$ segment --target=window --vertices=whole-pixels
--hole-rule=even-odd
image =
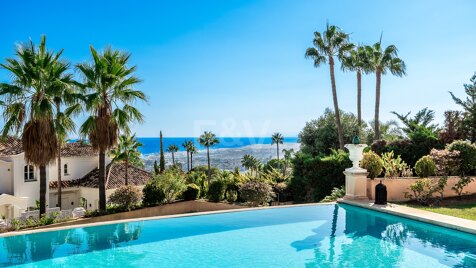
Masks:
[[[34,175],[34,167],[31,165],[25,165],[24,168],[24,181],[33,181],[35,180]]]
[[[64,175],[69,175],[68,168],[68,164],[64,164]]]

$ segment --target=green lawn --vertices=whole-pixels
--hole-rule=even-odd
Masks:
[[[476,202],[472,202],[467,204],[462,204],[448,205],[441,207],[429,207],[411,204],[406,204],[407,206],[433,212],[452,216],[466,219],[475,220],[476,222]]]

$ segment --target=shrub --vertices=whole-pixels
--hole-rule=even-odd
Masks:
[[[210,183],[208,191],[208,195],[207,195],[209,200],[214,202],[218,202],[223,201],[226,188],[226,183],[222,180],[215,180]]]
[[[458,172],[460,160],[459,156],[461,152],[457,151],[441,150],[433,149],[430,153],[431,158],[435,164],[436,170],[436,175],[441,176],[447,176],[457,174]]]
[[[195,184],[189,184],[188,183],[187,188],[183,193],[183,199],[187,201],[191,200],[195,200],[199,198],[200,196],[200,187]]]
[[[343,198],[345,195],[346,191],[343,185],[342,187],[338,188],[334,188],[331,193],[331,194],[327,196],[322,200],[319,202],[331,202],[335,201],[340,198]]]
[[[343,171],[347,168],[351,167],[352,165],[347,153],[341,150],[333,151],[329,156],[314,156],[310,154],[301,153],[297,153],[293,161],[293,175],[290,180],[288,187],[295,201],[300,202],[318,202],[331,193],[332,189],[336,187],[338,188],[345,184],[345,178]]]
[[[459,180],[452,188],[458,195],[459,196],[460,196],[464,193],[463,192],[464,187],[465,187],[474,180],[474,179],[470,177],[466,177],[462,176]]]
[[[253,206],[266,205],[271,201],[274,196],[274,194],[270,185],[264,182],[254,181],[249,181],[241,186],[240,190],[241,196],[245,202],[247,202]]]
[[[207,180],[207,176],[205,172],[199,171],[193,171],[189,173],[188,173],[186,179],[188,183],[192,183],[199,186],[200,190],[200,197],[205,197],[207,192],[208,185]]]
[[[460,163],[459,174],[463,176],[470,175],[474,174],[476,167],[476,146],[470,142],[466,141],[457,140],[446,146],[449,151],[460,151]]]
[[[237,200],[238,196],[238,195],[237,191],[231,190],[226,192],[226,198],[227,202],[232,203],[233,203]]]
[[[175,201],[177,197],[181,196],[184,190],[186,189],[185,176],[182,172],[178,172],[174,170],[168,170],[161,174],[155,176],[155,178],[159,187],[163,191],[166,203],[171,203]]]
[[[125,210],[129,210],[139,205],[139,204],[142,199],[142,194],[140,190],[136,187],[131,185],[124,185],[126,186],[122,186],[114,191],[109,197],[108,203],[116,205]]]
[[[143,204],[146,206],[152,206],[156,205],[163,204],[165,200],[165,195],[163,191],[160,187],[156,178],[155,178],[151,180],[144,186],[143,191]]]
[[[382,173],[383,169],[383,162],[380,156],[378,156],[375,152],[371,151],[368,152],[363,154],[363,158],[360,163],[360,166],[365,169],[369,172],[369,178],[373,179],[380,175]]]
[[[435,175],[436,170],[436,166],[434,162],[430,156],[424,156],[418,160],[415,165],[415,171],[417,175],[421,178],[427,178],[427,177]]]
[[[405,193],[405,197],[415,201],[423,205],[431,205],[439,203],[443,197],[443,192],[445,187],[447,183],[447,177],[442,177],[435,182],[434,180],[427,178],[419,180],[409,186],[409,188],[413,194]],[[439,194],[439,196],[434,196],[435,192]]]
[[[395,159],[394,154],[394,152],[392,151],[382,154],[383,167],[385,171],[385,177],[392,178],[399,177],[404,170],[409,168],[408,167],[408,166],[401,158],[399,154]]]

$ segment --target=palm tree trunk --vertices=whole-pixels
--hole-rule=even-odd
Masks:
[[[361,96],[362,92],[361,85],[361,69],[357,70],[357,109],[358,123],[358,127],[359,135],[362,127],[361,106]]]
[[[378,68],[376,71],[376,93],[375,112],[375,119],[374,117],[375,125],[375,140],[379,140],[380,139],[379,120],[379,112],[380,100],[380,96],[381,76],[381,72]]]
[[[279,143],[277,143],[277,159],[279,163]]]
[[[128,183],[128,166],[129,164],[128,157],[126,154],[125,165],[125,184],[127,187]]]
[[[40,175],[40,209],[39,207],[40,212],[40,216],[46,213],[46,188],[47,184],[46,171],[46,167],[45,165],[41,165],[40,167],[39,165]]]
[[[187,150],[187,171],[190,172],[190,162],[189,157],[189,153]]]
[[[99,210],[101,211],[105,211],[106,209],[106,190],[105,179],[106,175],[105,158],[105,152],[100,150],[99,155],[99,176],[98,174],[99,183],[98,181],[99,187]]]
[[[209,147],[207,147],[207,152],[208,168],[208,179],[207,177],[208,181],[207,180],[208,184],[209,185],[210,185],[211,175],[210,157],[209,151]]]
[[[57,181],[57,205],[61,210],[62,206],[62,172],[61,153],[61,146],[58,146],[57,159],[57,164],[58,166],[57,170],[58,174]]]
[[[335,112],[336,124],[338,133],[339,145],[340,149],[344,150],[344,144],[343,131],[340,118],[340,113],[338,103],[337,92],[335,80],[334,67],[334,60],[332,56],[329,56],[329,62],[330,70],[331,82],[333,98],[334,108]]]
[[[193,168],[193,153],[190,153],[190,170],[194,169]]]
[[[174,153],[175,152],[172,152],[172,156],[173,166],[175,166]]]

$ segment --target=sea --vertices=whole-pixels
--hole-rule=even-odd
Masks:
[[[277,157],[276,145],[271,145],[271,137],[218,137],[219,143],[210,149],[210,156],[212,166],[225,170],[233,170],[236,166],[242,170],[241,159],[246,153],[254,156],[264,163],[272,159]],[[187,157],[186,152],[182,145],[185,141],[193,141],[197,148],[198,152],[193,155],[193,167],[198,166],[202,166],[207,165],[206,148],[199,144],[196,137],[163,137],[164,151],[164,156],[166,165],[172,165],[172,155],[165,150],[169,145],[174,144],[178,146],[180,151],[175,153],[175,162],[181,164],[183,169],[187,170]],[[160,138],[141,137],[137,140],[144,145],[139,148],[143,156],[146,170],[152,170],[154,161],[159,161],[160,153]],[[280,157],[283,157],[282,149],[291,149],[298,151],[300,146],[297,137],[285,137],[284,144],[280,144]]]

